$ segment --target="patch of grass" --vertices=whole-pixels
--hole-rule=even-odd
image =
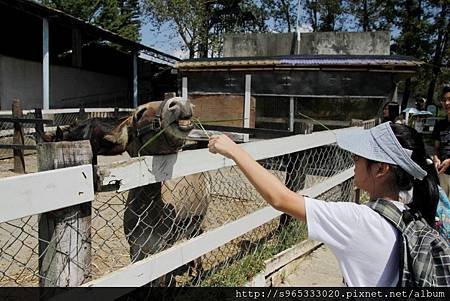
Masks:
[[[211,286],[242,286],[250,280],[260,272],[264,270],[265,266],[264,261],[273,257],[277,254],[297,244],[306,239],[307,235],[306,225],[302,222],[293,219],[287,226],[280,231],[264,244],[258,246],[255,251],[249,250],[243,250],[243,252],[248,252],[239,260],[231,263],[225,267],[214,271],[200,282],[200,286],[206,287]]]

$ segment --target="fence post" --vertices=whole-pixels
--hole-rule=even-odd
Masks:
[[[19,173],[25,173],[25,168],[24,153],[23,149],[15,148],[13,149],[14,159],[14,172]],[[13,144],[24,145],[24,139],[23,130],[20,122],[14,122],[14,127]],[[12,103],[12,118],[23,118],[23,113],[21,107],[20,100],[15,98]]]
[[[44,127],[43,123],[36,122],[35,125],[35,133],[36,143],[42,143],[43,141],[42,136],[43,138],[44,131]],[[43,119],[42,113],[42,109],[38,108],[35,108],[35,118],[38,119]]]
[[[91,202],[41,214],[39,218],[39,264],[40,286],[62,287],[71,286],[78,286],[84,282],[86,278],[90,276],[91,248]],[[42,171],[92,163],[92,153],[89,141],[84,141],[47,143],[39,144],[37,148],[38,160],[38,170]],[[70,179],[63,179],[69,182]]]

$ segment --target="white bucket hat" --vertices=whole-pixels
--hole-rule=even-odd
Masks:
[[[382,162],[396,165],[415,178],[422,180],[427,174],[427,172],[411,159],[412,151],[408,149],[403,148],[395,136],[390,126],[390,122],[386,122],[368,130],[357,129],[346,132],[337,133],[337,143],[340,147],[357,155],[373,161]]]

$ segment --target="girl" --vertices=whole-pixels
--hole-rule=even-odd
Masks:
[[[306,222],[308,230],[308,238],[325,243],[337,258],[346,284],[350,286],[396,286],[399,279],[399,238],[401,234],[381,216],[367,206],[348,202],[327,202],[302,196],[290,190],[276,178],[255,161],[251,156],[226,136],[211,136],[208,149],[213,153],[219,153],[235,161],[238,166],[266,201],[275,208]],[[342,148],[351,152],[355,165],[355,185],[368,192],[372,200],[380,198],[391,201],[402,211],[405,207],[401,201],[408,203],[409,207],[420,212],[430,225],[434,225],[434,221],[438,199],[437,177],[433,162],[427,158],[421,137],[413,128],[387,122],[368,130],[355,130],[337,135],[337,144]]]

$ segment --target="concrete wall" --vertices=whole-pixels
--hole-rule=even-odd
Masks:
[[[323,32],[305,33],[301,34],[300,50],[300,54],[321,54],[325,55],[329,54],[348,55],[362,55],[366,54],[373,55],[390,55],[390,33],[386,31],[381,31],[379,32],[355,32],[351,33],[347,32]]]
[[[323,54],[346,55],[362,55],[366,54],[375,55],[390,55],[390,33],[386,31],[378,32],[323,32],[301,33],[300,54]],[[224,57],[271,56],[297,54],[296,37],[296,33],[257,33],[255,34],[231,34],[225,35],[224,44]]]
[[[108,101],[106,96],[125,95],[128,89],[128,79],[115,76],[87,71],[75,68],[56,66],[50,66],[50,108],[60,104],[62,99],[71,98],[82,98],[91,95],[103,95],[102,100]],[[42,64],[37,62],[23,60],[0,55],[0,110],[10,110],[13,98],[17,98],[21,100],[23,109],[30,109],[38,107],[42,107]]]
[[[265,56],[273,56],[295,54],[296,52],[296,35],[293,33],[255,33],[253,34],[226,34],[224,38],[224,57],[242,57]]]

